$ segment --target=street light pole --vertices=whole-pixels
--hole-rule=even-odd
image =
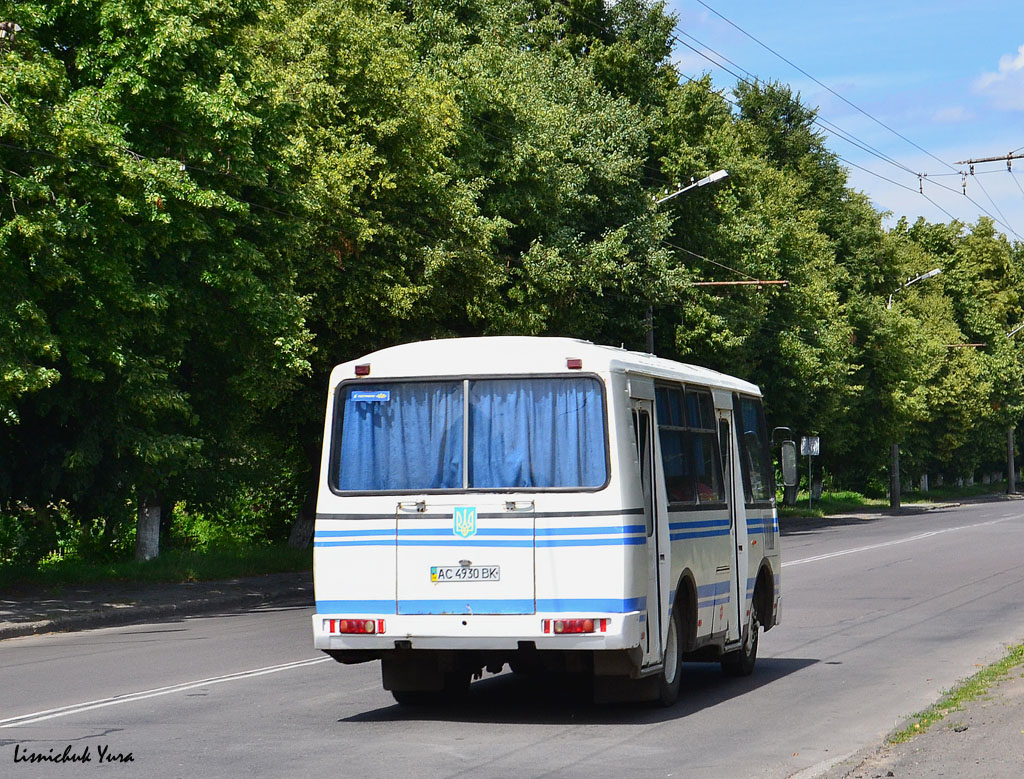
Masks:
[[[1007,494],[1016,494],[1015,453],[1015,440],[1014,442],[1015,430],[1014,425],[1010,424],[1008,428],[1007,435],[1007,463],[1008,467],[1007,480]],[[1024,328],[1024,323],[1007,333],[1007,339],[1012,338]]]
[[[691,184],[680,189],[675,192],[655,201],[655,204],[658,205],[696,188],[702,187],[708,184],[714,183],[728,177],[729,173],[725,170],[719,170]]]
[[[886,308],[891,310],[893,303],[893,296],[898,292],[920,281],[931,278],[938,275],[942,272],[941,268],[936,268],[911,279],[889,295]]]
[[[901,505],[901,490],[899,466],[899,443],[894,441],[891,445],[890,458],[890,509],[899,509]],[[888,311],[892,308],[894,294],[918,282],[941,274],[941,268],[935,268],[909,280],[889,295],[886,307]]]
[[[697,188],[720,181],[728,177],[729,173],[723,169],[715,172],[662,198],[655,200],[655,205],[659,205],[678,196]],[[654,354],[654,317],[653,304],[649,304],[646,314],[647,333],[646,338],[647,353]]]

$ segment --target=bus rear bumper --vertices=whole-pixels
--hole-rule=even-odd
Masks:
[[[314,648],[322,650],[389,650],[393,649],[512,650],[528,648],[542,650],[611,650],[637,648],[645,638],[646,616],[639,612],[624,613],[583,613],[512,615],[412,615],[378,614],[359,615],[356,619],[373,623],[373,633],[341,633],[340,620],[352,620],[352,615],[328,614],[313,614]],[[556,633],[555,622],[572,620],[594,620],[595,632],[581,633]]]

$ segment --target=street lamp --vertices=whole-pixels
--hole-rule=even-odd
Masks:
[[[689,191],[721,180],[728,177],[729,173],[725,170],[719,170],[673,193],[655,201],[655,204],[658,205]]]
[[[893,302],[893,296],[898,292],[920,281],[934,277],[942,272],[941,268],[936,268],[909,280],[891,294],[888,296],[887,309],[891,309]]]
[[[890,458],[890,509],[900,509],[900,493],[901,487],[900,483],[899,462],[900,455],[898,442],[891,443]],[[893,296],[898,292],[918,282],[938,275],[942,272],[941,268],[935,268],[909,280],[889,295],[886,308],[891,310],[893,302]]]
[[[655,200],[655,205],[659,205],[682,194],[692,190],[727,178],[729,174],[726,170],[722,169],[715,172],[707,176],[660,199]],[[649,304],[646,317],[647,321],[647,350],[649,354],[654,354],[654,336],[653,313],[653,304]]]
[[[1015,443],[1014,438],[1015,428],[1012,424],[1008,427],[1007,440],[1007,463],[1008,467],[1007,480],[1007,494],[1016,494],[1016,486]],[[1024,328],[1023,323],[1007,333],[1007,338],[1011,339]]]

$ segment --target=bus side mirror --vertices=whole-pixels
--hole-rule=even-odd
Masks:
[[[781,442],[781,461],[783,476],[783,482],[785,487],[794,487],[798,484],[797,461],[797,454],[796,443],[792,440],[785,440]]]

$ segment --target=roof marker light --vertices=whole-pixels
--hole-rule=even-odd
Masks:
[[[355,376],[368,376],[370,373],[370,364],[361,364],[355,366]]]
[[[568,369],[573,369],[577,370],[582,369],[583,366],[581,358],[567,358],[566,363]]]

